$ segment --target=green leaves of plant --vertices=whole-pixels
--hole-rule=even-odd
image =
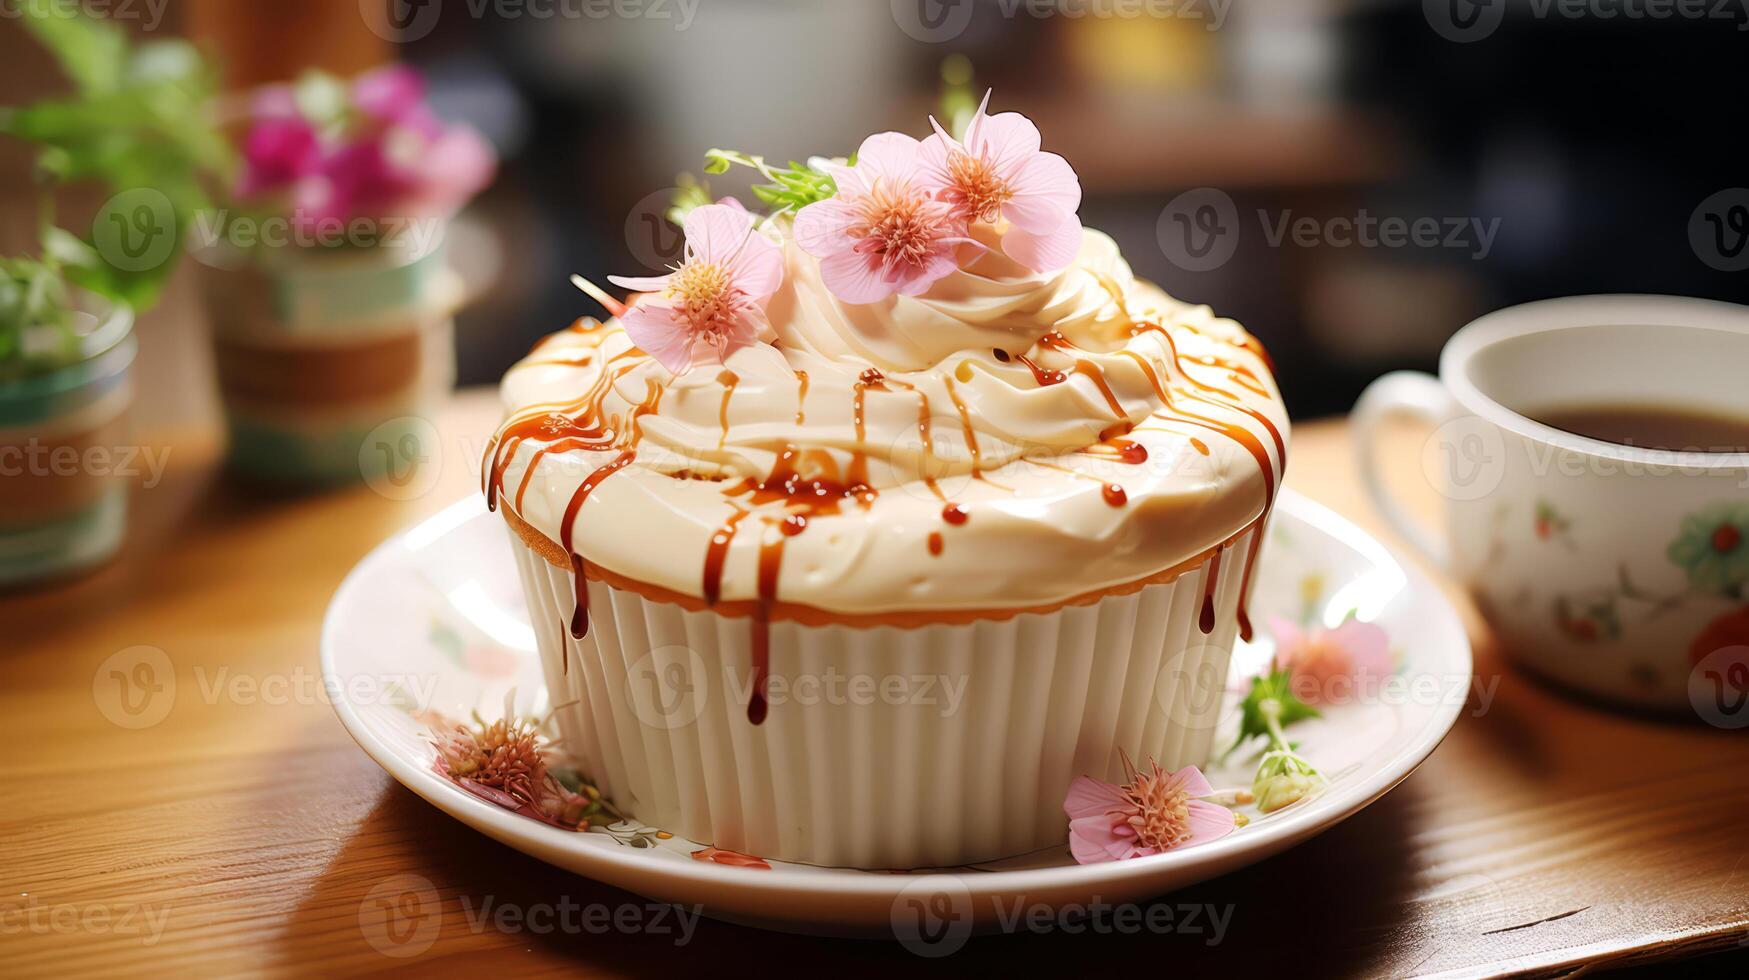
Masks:
[[[810,204],[833,197],[837,192],[835,180],[823,170],[791,160],[786,167],[773,167],[761,157],[730,150],[712,149],[706,153],[704,170],[708,174],[725,174],[733,165],[756,169],[769,183],[752,185],[751,191],[758,200],[778,210],[798,210]]]

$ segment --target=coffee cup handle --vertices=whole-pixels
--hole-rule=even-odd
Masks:
[[[1422,372],[1399,371],[1380,376],[1365,389],[1351,413],[1351,424],[1361,479],[1371,499],[1393,529],[1435,567],[1448,569],[1448,550],[1442,539],[1410,515],[1384,484],[1379,465],[1378,436],[1380,425],[1390,418],[1404,415],[1421,419],[1437,427],[1457,415],[1457,405],[1438,379]]]

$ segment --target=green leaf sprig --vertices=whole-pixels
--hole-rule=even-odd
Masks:
[[[751,186],[752,193],[758,200],[779,211],[798,211],[805,206],[836,196],[837,188],[832,177],[817,165],[790,161],[787,166],[772,166],[762,157],[730,150],[712,149],[706,153],[704,170],[708,174],[724,174],[733,166],[749,167],[760,173],[768,182]]]
[[[1301,800],[1327,784],[1327,779],[1308,761],[1298,754],[1296,746],[1285,737],[1284,728],[1299,721],[1320,716],[1319,712],[1292,693],[1290,672],[1272,668],[1253,680],[1247,695],[1240,705],[1241,719],[1238,737],[1229,752],[1253,739],[1266,739],[1266,748],[1253,781],[1253,790],[1260,812],[1269,813]]]

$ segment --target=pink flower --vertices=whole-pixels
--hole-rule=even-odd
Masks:
[[[1353,698],[1357,680],[1364,677],[1385,677],[1393,670],[1387,634],[1378,625],[1351,619],[1331,631],[1317,628],[1306,631],[1286,619],[1271,617],[1270,622],[1277,646],[1275,667],[1290,674],[1289,689],[1295,697],[1310,704],[1339,702]]]
[[[1039,272],[1059,271],[1073,261],[1081,247],[1082,229],[1077,213],[1082,191],[1075,172],[1060,154],[1040,152],[1041,138],[1037,127],[1021,113],[985,114],[989,93],[968,125],[963,144],[949,135],[931,118],[936,133],[921,144],[922,181],[964,220],[992,223],[1005,219],[1011,226],[1001,240],[1002,251],[1020,264]]]
[[[797,244],[820,261],[822,279],[835,295],[846,303],[873,303],[895,294],[918,295],[939,279],[958,269],[957,247],[975,244],[967,237],[966,223],[920,179],[920,143],[907,135],[889,132],[869,136],[858,150],[855,167],[827,166],[837,186],[837,196],[803,207],[794,220]]]
[[[668,275],[659,277],[610,277],[610,281],[629,289],[656,293],[636,303],[619,318],[631,341],[676,374],[684,372],[693,365],[695,349],[701,344],[714,349],[718,360],[725,360],[732,351],[755,343],[760,333],[769,329],[763,306],[782,281],[784,266],[781,250],[755,231],[752,217],[737,205],[715,204],[694,208],[683,221],[686,240],[684,261]]]
[[[1086,776],[1078,777],[1071,786],[1063,806],[1070,820],[1070,850],[1078,863],[1087,864],[1156,854],[1175,848],[1206,843],[1228,835],[1237,824],[1231,809],[1197,798],[1213,794],[1214,789],[1194,765],[1168,773],[1150,759],[1150,772],[1140,774],[1124,759],[1129,781],[1121,787]]]
[[[242,152],[244,167],[235,193],[241,197],[252,197],[301,179],[315,171],[321,161],[321,148],[314,127],[301,116],[272,117],[259,120],[245,138]]]
[[[479,133],[466,126],[447,126],[433,113],[425,99],[425,84],[415,70],[393,66],[365,74],[351,84],[350,109],[341,123],[321,125],[302,115],[293,88],[279,85],[258,91],[251,102],[253,124],[244,141],[244,169],[235,193],[245,201],[279,193],[299,229],[308,231],[358,218],[377,219],[447,216],[492,180],[496,165],[495,152]]]

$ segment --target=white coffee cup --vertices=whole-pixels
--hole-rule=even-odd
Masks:
[[[1749,526],[1749,452],[1653,450],[1578,436],[1536,421],[1549,413],[1577,409],[1655,407],[1749,420],[1749,307],[1686,298],[1620,295],[1557,299],[1500,310],[1465,326],[1443,349],[1439,378],[1402,371],[1378,378],[1363,394],[1352,415],[1363,479],[1384,516],[1406,540],[1469,589],[1511,658],[1550,680],[1615,702],[1646,707],[1696,710],[1716,724],[1749,725]],[[1437,427],[1422,449],[1422,471],[1446,499],[1445,534],[1434,535],[1410,518],[1380,480],[1377,435],[1385,417],[1417,415]]]

